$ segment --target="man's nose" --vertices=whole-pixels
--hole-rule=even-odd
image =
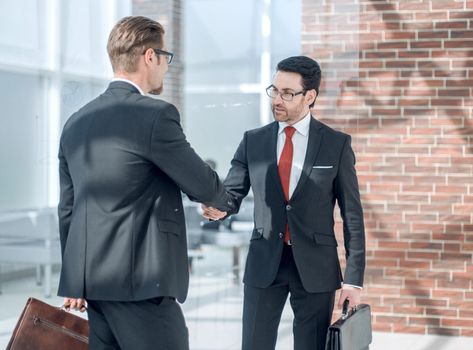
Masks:
[[[283,99],[281,98],[281,94],[278,94],[274,97],[273,102],[273,103],[279,105],[283,103]]]

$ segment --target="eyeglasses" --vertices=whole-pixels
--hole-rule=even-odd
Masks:
[[[270,85],[270,86],[266,88],[266,92],[269,97],[273,99],[275,99],[279,94],[281,98],[281,99],[289,102],[293,100],[295,95],[296,96],[301,94],[305,94],[306,91],[304,90],[299,91],[294,93],[290,92],[280,92],[272,85]]]
[[[167,58],[167,63],[170,64],[172,62],[174,54],[170,52],[159,49],[153,49],[157,55],[165,55]]]

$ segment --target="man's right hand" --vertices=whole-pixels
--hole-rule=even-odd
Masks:
[[[64,308],[68,311],[71,309],[75,310],[79,310],[81,312],[85,312],[86,310],[86,304],[85,299],[79,298],[66,298],[68,297],[64,298],[64,305],[63,303]]]
[[[206,206],[203,204],[202,203],[201,207],[203,211],[203,214],[202,214],[204,218],[214,221],[219,220],[223,218],[227,215],[227,212],[223,212],[215,208]]]

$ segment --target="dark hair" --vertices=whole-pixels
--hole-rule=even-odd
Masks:
[[[112,66],[114,72],[121,71],[132,73],[137,70],[137,63],[138,57],[144,53],[149,48],[162,48],[163,40],[164,30],[161,24],[149,18],[141,16],[129,16],[123,18],[115,25],[110,34],[108,40],[107,49]]]
[[[319,64],[314,60],[306,56],[294,56],[285,59],[279,62],[277,66],[277,71],[291,72],[300,74],[302,78],[302,83],[304,91],[315,89],[318,97],[321,78],[321,70]],[[315,98],[313,102],[309,107],[312,108],[315,103]]]

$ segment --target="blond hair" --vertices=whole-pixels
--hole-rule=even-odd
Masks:
[[[112,66],[114,72],[121,71],[129,73],[137,72],[138,64],[137,66],[139,56],[143,54],[149,48],[157,48],[161,49],[163,44],[163,36],[165,32],[161,24],[149,18],[141,16],[129,16],[121,19],[114,27],[110,33],[107,46],[107,50]]]

